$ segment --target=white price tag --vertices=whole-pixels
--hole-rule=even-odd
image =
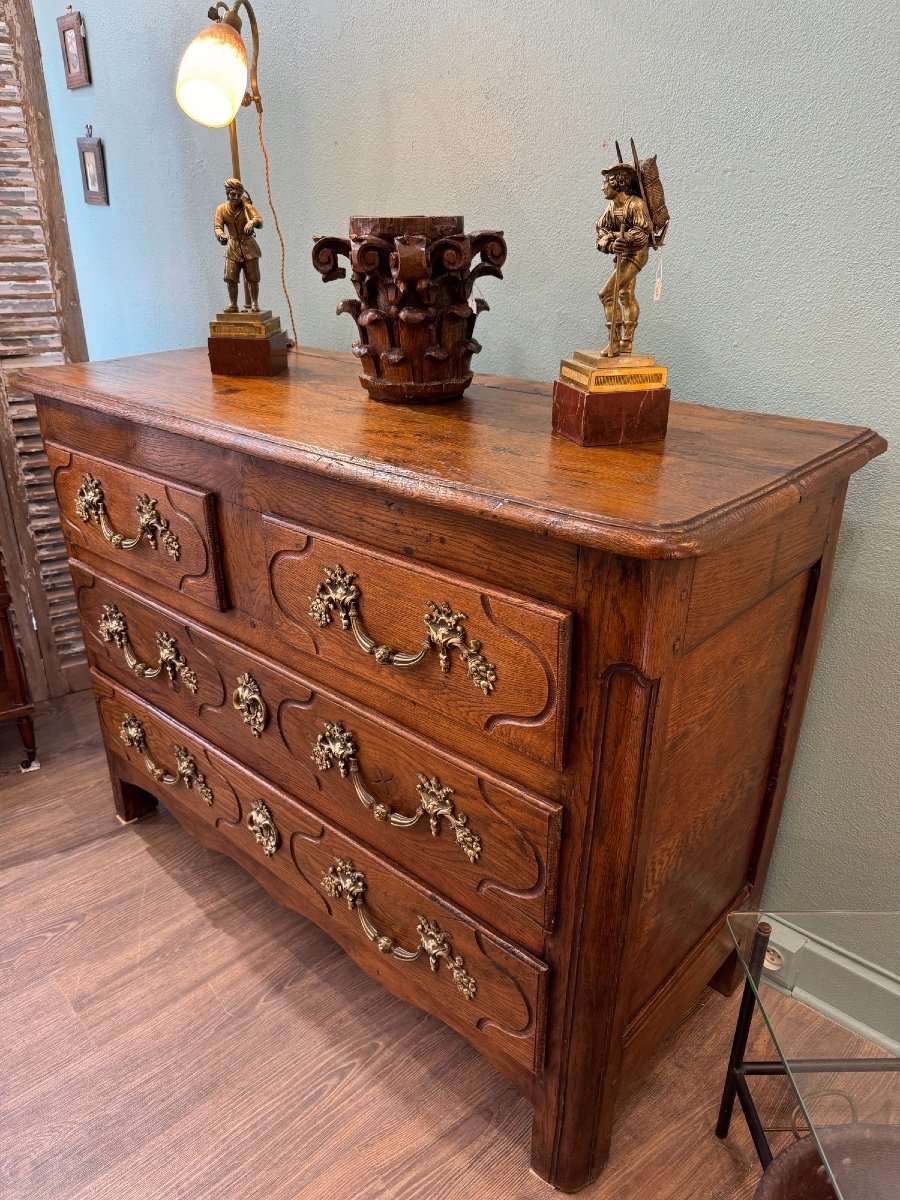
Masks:
[[[662,291],[662,247],[659,248],[658,255],[658,262],[653,293],[653,301],[657,302],[661,299]]]

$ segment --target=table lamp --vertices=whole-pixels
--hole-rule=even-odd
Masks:
[[[256,105],[259,140],[264,159],[268,199],[281,249],[281,277],[295,341],[296,335],[292,306],[285,284],[285,246],[271,194],[269,163],[262,128],[263,107],[258,85],[259,32],[255,12],[248,0],[235,0],[230,9],[224,0],[219,0],[207,13],[212,24],[196,35],[181,59],[175,88],[176,100],[184,112],[196,122],[216,129],[228,125],[233,173],[225,183],[226,200],[216,208],[214,226],[216,237],[225,248],[225,277],[229,298],[228,306],[211,321],[208,345],[212,373],[230,375],[271,375],[285,369],[287,362],[287,333],[270,310],[260,311],[258,300],[261,252],[254,233],[263,223],[241,179],[236,119],[240,107]],[[253,40],[250,62],[242,35],[241,7],[245,8]],[[243,312],[238,308],[238,289],[242,278],[244,287]]]

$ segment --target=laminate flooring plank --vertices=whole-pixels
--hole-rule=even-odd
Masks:
[[[29,863],[99,836],[111,836],[119,827],[112,810],[112,797],[94,704],[90,693],[77,693],[36,706],[35,725],[40,771],[20,772],[21,744],[15,723],[0,723],[0,819],[4,833],[0,843],[0,869],[19,862]]]
[[[116,823],[93,702],[84,694],[39,706],[38,723],[42,771],[29,775],[0,770],[0,1078],[0,1196],[7,1200],[370,1200],[547,1200],[555,1193],[528,1170],[531,1106],[475,1050],[441,1023],[398,1000],[371,980],[317,927],[278,905],[235,864],[195,843],[165,810],[126,828]],[[718,1143],[712,1131],[738,1000],[711,993],[625,1092],[608,1171],[582,1194],[586,1200],[750,1200],[760,1175],[748,1133],[737,1116],[728,1142]],[[775,1124],[789,1124],[792,1101],[761,1080]],[[0,764],[16,753],[11,730],[0,728]],[[800,1035],[813,1042],[815,1016]]]

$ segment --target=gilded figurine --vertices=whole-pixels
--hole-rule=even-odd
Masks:
[[[262,220],[240,180],[234,177],[225,181],[226,202],[216,207],[214,227],[215,235],[220,244],[226,247],[224,279],[228,289],[229,303],[223,312],[238,313],[238,289],[242,270],[245,287],[245,312],[259,313],[260,256],[261,252],[254,231],[262,227]]]
[[[609,340],[600,356],[611,357],[631,354],[640,311],[636,295],[637,276],[648,260],[650,247],[658,249],[663,244],[669,220],[655,157],[640,162],[632,139],[633,166],[623,161],[617,144],[620,160],[600,172],[604,176],[603,192],[609,203],[596,224],[597,250],[614,256],[615,268],[598,295],[603,305]]]

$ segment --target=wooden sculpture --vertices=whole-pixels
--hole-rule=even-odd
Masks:
[[[466,235],[462,216],[351,217],[349,238],[317,237],[311,259],[325,282],[346,276],[346,269],[337,265],[339,254],[348,257],[357,298],[342,301],[336,312],[352,314],[360,336],[351,348],[364,369],[360,381],[373,400],[398,403],[432,403],[459,398],[472,381],[471,357],[482,348],[472,335],[477,315],[490,307],[485,300],[472,294],[476,279],[486,276],[501,278],[507,251],[502,231],[485,231]]]

